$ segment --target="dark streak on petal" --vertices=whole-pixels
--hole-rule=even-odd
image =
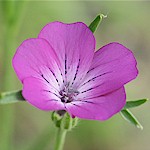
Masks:
[[[87,73],[89,73],[91,71],[95,69],[96,68],[94,68],[90,69]]]
[[[48,90],[43,90],[44,92],[48,92],[53,94],[59,98],[61,97],[55,93]]]
[[[83,103],[87,103],[95,105],[99,107],[101,107],[100,104],[102,103],[96,103],[92,101],[88,101],[84,100],[86,101],[81,100],[77,100],[77,102]],[[77,104],[74,105],[79,106]],[[74,102],[76,102],[75,100]],[[72,104],[74,104],[73,102]],[[81,107],[80,105],[79,107]]]
[[[59,101],[55,99],[51,99],[48,101],[54,101],[58,102]]]
[[[78,94],[82,93],[85,93],[86,92],[94,89],[102,85],[102,84],[99,85],[94,87],[81,92]]]
[[[76,70],[76,71],[72,84],[72,86],[74,82],[77,76],[77,75],[79,68],[80,64],[80,60],[79,58],[78,64]]]
[[[101,64],[100,64],[90,69],[87,73],[88,73],[94,70],[103,65],[107,64],[109,62]]]
[[[67,73],[67,55],[65,53],[65,76]]]
[[[72,102],[80,102],[83,103],[81,102],[86,103],[97,104],[91,101],[83,100],[85,101],[81,100],[76,100]]]
[[[61,69],[58,67],[62,78],[64,84],[64,80]]]
[[[85,97],[80,100],[76,100],[76,101],[84,101],[85,98],[86,100],[95,99],[95,98],[99,98],[99,97],[106,97],[108,95],[114,92],[114,91],[109,92],[107,94],[103,94],[102,95],[100,94],[101,95],[93,96],[93,97],[89,97],[89,98]],[[115,90],[116,91],[116,90]],[[95,104],[96,104],[96,103]]]
[[[55,79],[58,84],[58,86],[60,86],[59,82],[56,76],[53,71],[49,68],[49,69],[52,73],[55,78]]]
[[[51,84],[50,83],[46,78],[45,78],[43,74],[41,75],[44,80],[52,86],[50,87],[52,87],[56,90],[58,90]],[[55,91],[55,92],[56,92],[57,91]]]
[[[58,100],[54,99],[49,99],[45,101],[53,101],[58,102]]]
[[[64,84],[64,79],[61,71],[62,80],[63,78],[63,82]]]
[[[45,78],[43,74],[41,75],[44,80],[48,83],[50,82]]]
[[[92,114],[93,114],[91,111],[85,108],[78,105],[71,102],[71,104],[80,108]]]
[[[95,79],[106,74],[110,73],[112,72],[107,72],[105,73],[104,73],[94,77],[86,82],[79,87],[81,87],[86,84],[90,82],[90,81],[94,81],[94,79]]]

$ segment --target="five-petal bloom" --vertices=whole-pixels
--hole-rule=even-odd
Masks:
[[[37,38],[26,40],[20,45],[13,59],[13,64],[16,74],[23,84],[23,95],[26,100],[34,106],[42,110],[48,111],[57,110],[65,110],[73,116],[85,119],[102,120],[106,120],[121,110],[125,104],[126,96],[124,88],[124,84],[134,79],[138,73],[136,66],[136,61],[131,51],[119,43],[111,43],[101,48],[95,52],[95,39],[92,32],[90,30],[84,23],[79,22],[71,24],[66,24],[59,22],[54,22],[46,25],[41,31]]]

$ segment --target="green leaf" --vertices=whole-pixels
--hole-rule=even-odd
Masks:
[[[127,121],[136,126],[136,127],[141,129],[142,131],[143,127],[133,114],[127,109],[123,109],[125,110],[121,110],[121,112],[120,112],[122,117]]]
[[[147,99],[142,99],[138,100],[132,101],[127,101],[126,104],[123,109],[127,109],[139,106],[143,104],[149,100]]]
[[[0,104],[6,104],[18,102],[22,101],[26,101],[25,100],[22,95],[22,91],[20,89],[19,91],[5,92],[0,94]]]
[[[102,14],[101,14],[97,16],[92,22],[89,26],[89,29],[94,33],[100,24],[103,18],[104,18],[108,17]]]

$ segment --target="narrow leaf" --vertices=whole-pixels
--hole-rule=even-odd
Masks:
[[[6,104],[18,102],[22,101],[26,101],[25,100],[22,95],[22,91],[20,89],[19,91],[5,92],[0,94],[0,104]]]
[[[126,104],[123,109],[127,109],[139,106],[143,104],[149,100],[147,99],[142,99],[138,100],[132,101],[127,101]]]
[[[101,14],[97,16],[92,22],[89,26],[89,29],[94,33],[100,24],[103,18],[104,18],[108,17],[102,14]]]
[[[141,129],[142,131],[143,127],[140,123],[135,117],[128,109],[123,109],[125,110],[121,110],[121,112],[120,112],[122,117],[127,121],[136,126],[136,127]]]

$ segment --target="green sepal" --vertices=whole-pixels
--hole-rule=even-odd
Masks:
[[[62,115],[61,115],[56,111],[55,110],[52,114],[51,119],[52,117],[52,120],[56,126],[57,127],[61,129],[64,129],[69,131],[76,126],[78,122],[78,118],[73,118],[66,112]]]
[[[63,129],[71,130],[72,128],[72,122],[73,118],[67,113],[66,112],[61,121],[61,125],[60,128]]]
[[[72,127],[76,127],[78,123],[79,120],[76,116],[74,119],[73,117],[72,123]]]
[[[103,18],[104,18],[108,17],[102,14],[99,15],[93,20],[89,26],[89,29],[94,33],[100,24]]]
[[[148,101],[148,99],[142,99],[138,100],[132,101],[127,101],[126,104],[123,109],[127,109],[136,107],[141,105]]]
[[[56,111],[53,111],[51,117],[52,120],[56,126],[56,127],[60,128],[60,126],[62,118]]]
[[[127,109],[123,109],[123,111],[122,109],[120,113],[123,118],[127,121],[136,126],[136,127],[141,129],[142,131],[143,127],[133,114]]]
[[[22,91],[20,90],[16,91],[14,91],[8,92],[0,93],[0,104],[6,104],[18,102],[22,101],[26,101],[25,100],[22,95]]]

